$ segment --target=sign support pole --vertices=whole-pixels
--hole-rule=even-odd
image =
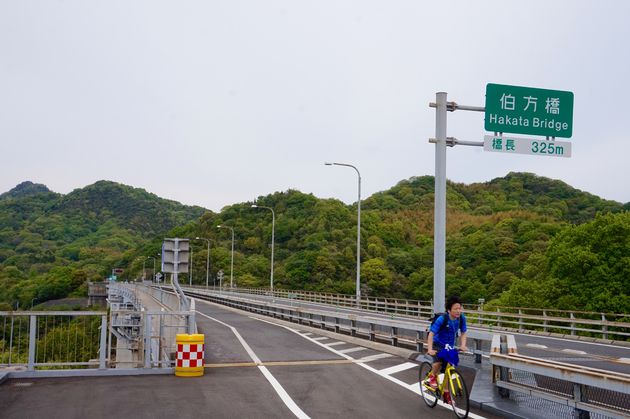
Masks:
[[[438,92],[436,95],[436,135],[435,158],[435,189],[434,224],[434,281],[433,300],[434,312],[445,312],[445,258],[446,224],[446,150],[447,120],[447,92]]]

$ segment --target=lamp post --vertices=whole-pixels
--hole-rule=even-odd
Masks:
[[[146,260],[145,256],[139,256],[134,259],[134,261],[142,260],[143,262],[143,278],[144,276],[145,267],[144,263]],[[136,279],[135,277],[134,282],[137,282],[137,278]]]
[[[151,259],[153,260],[153,277],[155,277],[155,267],[156,261],[155,257],[151,256],[147,256],[149,257],[146,257],[144,262],[143,261],[143,280],[145,276],[144,269],[144,263],[146,260]]]
[[[353,165],[344,163],[330,162],[326,162],[325,165],[332,166],[332,165],[349,167],[354,169],[357,173],[358,177],[358,199],[357,204],[358,208],[357,223],[357,250],[356,273],[356,305],[360,308],[361,295],[360,286],[360,243],[361,209],[361,176],[359,170]]]
[[[159,284],[160,281],[159,280],[157,274],[154,269],[154,278],[155,282]],[[158,253],[157,252],[156,257],[161,259],[162,257],[161,253]],[[160,264],[160,269],[161,267],[161,262]]]
[[[221,225],[217,225],[217,228],[226,228],[231,230],[232,235],[231,256],[231,260],[230,281],[230,288],[233,288],[233,272],[234,252],[234,230],[232,227],[228,226]]]
[[[192,286],[193,270],[194,261],[193,256],[193,249],[191,245],[190,247],[190,257],[189,276],[189,286]]]
[[[263,206],[259,206],[255,204],[251,205],[252,208],[262,208],[270,210],[272,214],[272,233],[271,254],[271,258],[270,281],[270,289],[273,295],[274,285],[274,256],[275,234],[275,214],[274,210],[270,207]]]
[[[209,282],[209,278],[210,258],[210,239],[198,237],[195,237],[196,240],[205,240],[207,243],[207,254],[206,273],[206,288],[208,288]]]

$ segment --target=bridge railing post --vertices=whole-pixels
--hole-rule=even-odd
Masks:
[[[30,314],[30,320],[29,341],[28,364],[27,369],[32,372],[34,369],[37,338],[37,316],[34,314]]]
[[[144,368],[150,368],[151,354],[151,347],[152,325],[152,316],[149,314],[145,314],[144,319],[144,337],[143,335],[144,341]]]
[[[107,356],[108,352],[107,347],[107,338],[108,332],[107,315],[103,315],[101,318],[100,334],[99,357],[99,369],[105,369],[106,367]]]

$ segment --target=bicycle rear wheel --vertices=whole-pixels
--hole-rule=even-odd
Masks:
[[[449,387],[450,391],[450,403],[456,416],[461,419],[467,418],[469,413],[469,396],[467,387],[462,375],[456,369],[452,369],[450,376],[450,383]]]
[[[428,362],[423,362],[420,367],[419,378],[420,391],[425,402],[429,407],[433,408],[438,402],[438,398],[435,390],[431,389],[425,382],[428,378],[432,368],[432,365]]]

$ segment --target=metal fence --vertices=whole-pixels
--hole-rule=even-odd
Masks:
[[[109,299],[111,319],[111,331],[113,338],[110,347],[110,365],[118,368],[157,367],[167,368],[174,365],[176,347],[176,334],[181,333],[196,333],[194,310],[194,301],[191,301],[191,311],[181,311],[181,300],[173,294],[160,289],[150,287],[140,284],[110,284],[109,289]]]
[[[242,296],[236,296],[229,293],[221,293],[198,289],[193,293],[187,287],[187,294],[232,307],[285,320],[336,332],[349,334],[354,337],[362,337],[373,341],[377,341],[395,346],[404,346],[421,352],[426,341],[428,322],[402,318],[395,319],[388,316],[377,316],[370,313],[343,312],[331,310],[327,308],[320,309],[295,306],[288,304],[284,301],[269,302],[256,300]],[[475,356],[475,361],[480,363],[483,352],[484,341],[489,349],[493,334],[483,331],[469,329],[467,335]]]
[[[552,417],[601,418],[630,418],[630,375],[585,367],[578,367],[548,360],[542,360],[514,354],[493,354],[491,356],[491,362],[495,368],[494,382],[501,389],[503,395],[516,401],[521,405],[529,406],[539,411],[542,409]]]
[[[176,346],[176,333],[195,333],[194,304],[191,311],[179,311],[179,298],[162,290],[130,284],[108,284],[110,288],[108,296],[109,312],[93,311],[0,311],[0,368],[6,368],[10,371],[42,371],[77,369],[107,369],[168,368],[174,365]]]
[[[557,334],[565,336],[578,336],[609,340],[630,341],[630,314],[609,313],[510,307],[497,307],[487,310],[483,304],[464,306],[468,322],[478,327],[484,327],[492,331],[526,331],[544,334]],[[224,288],[220,291],[265,296],[345,307],[357,308],[356,297],[349,295],[293,290],[271,290],[264,288]],[[413,317],[428,318],[432,316],[434,310],[431,301],[411,300],[392,298],[362,297],[359,308],[364,310]],[[219,288],[193,287],[191,288],[219,291]]]
[[[7,367],[25,367],[29,370],[42,369],[86,368],[93,367],[106,368],[107,313],[86,311],[77,312],[49,311],[34,312],[30,311],[14,311],[10,312],[2,311],[0,315],[0,366]]]

